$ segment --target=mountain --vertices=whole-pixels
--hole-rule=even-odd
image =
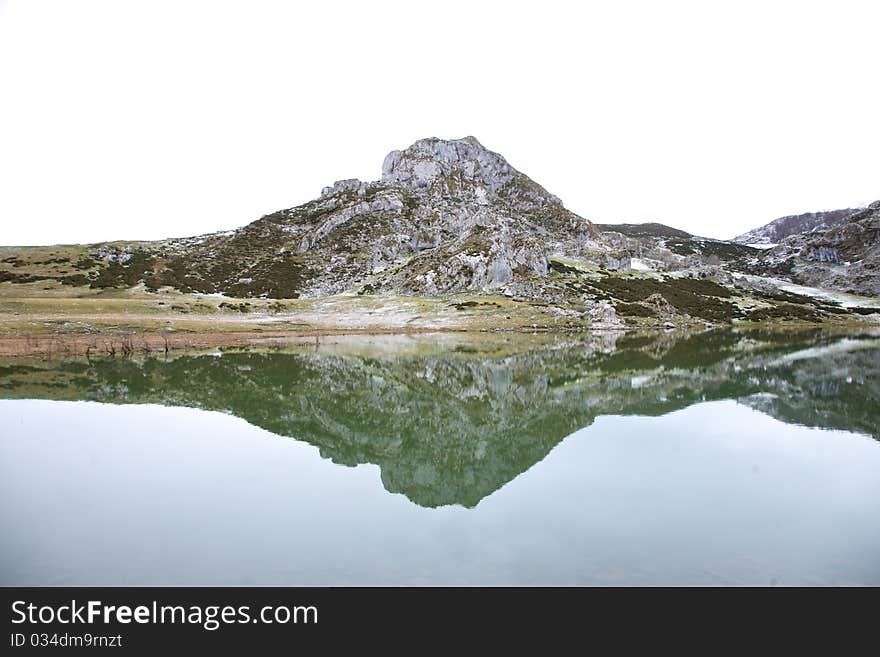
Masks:
[[[815,249],[793,242],[770,253],[740,243],[701,237],[657,223],[598,225],[566,209],[561,200],[472,137],[450,140],[427,138],[386,156],[379,181],[342,180],[324,188],[317,199],[261,217],[237,230],[151,242],[120,242],[62,247],[4,248],[0,254],[0,284],[10,297],[115,295],[118,291],[194,293],[253,299],[320,299],[334,295],[426,298],[453,295],[503,296],[518,309],[527,306],[569,327],[696,325],[775,319],[823,322],[858,313],[782,292],[773,281],[752,281],[741,275],[786,277],[876,295],[876,232],[858,212],[832,230],[796,239],[817,240]],[[461,312],[478,305],[502,307],[493,300],[457,299],[450,306]],[[814,260],[833,257],[851,262],[849,266],[824,261],[817,270]],[[199,297],[199,312],[223,311],[222,305],[213,308]]]
[[[762,254],[758,264],[759,270],[775,272],[805,284],[869,296],[880,296],[880,201],[875,201],[866,208],[852,213],[842,222],[827,230],[790,236],[775,247]]]
[[[138,252],[101,248],[97,255],[112,266],[91,284],[123,286],[140,279],[151,289],[167,285],[181,290],[241,297],[315,297],[347,292],[367,293],[389,291],[419,296],[455,291],[516,290],[518,284],[529,278],[547,276],[550,255],[565,255],[608,267],[627,266],[626,254],[615,252],[591,222],[565,209],[560,200],[472,137],[457,140],[421,139],[403,151],[392,151],[384,160],[380,181],[343,180],[325,188],[316,200],[268,215],[236,231],[154,244]]]
[[[845,222],[850,215],[859,209],[848,208],[844,209],[824,211],[785,216],[774,220],[762,226],[735,237],[732,241],[737,243],[749,245],[773,245],[790,236],[827,230]]]

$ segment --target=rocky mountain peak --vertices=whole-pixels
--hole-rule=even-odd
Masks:
[[[472,182],[485,186],[489,191],[496,192],[513,178],[516,172],[502,156],[485,148],[476,138],[470,136],[461,139],[445,140],[434,138],[421,139],[402,151],[395,150],[388,154],[383,162],[382,173],[382,181],[397,182],[416,189],[428,188],[440,177],[459,176]]]
[[[382,182],[399,184],[417,193],[441,194],[450,197],[472,197],[479,204],[484,205],[499,196],[518,196],[537,204],[561,204],[560,200],[536,184],[509,164],[503,156],[486,148],[473,135],[459,139],[447,140],[435,138],[420,139],[405,149],[392,151],[385,158],[382,168]]]
[[[428,137],[386,156],[380,180],[342,179],[323,189],[318,199],[266,215],[235,231],[164,242],[147,256],[159,262],[175,261],[159,274],[146,276],[153,289],[168,285],[187,291],[222,293],[229,296],[286,298],[326,296],[347,293],[362,295],[381,293],[427,296],[466,291],[543,299],[559,292],[550,279],[550,257],[558,256],[609,269],[629,268],[629,254],[610,244],[591,222],[566,209],[560,200],[472,137],[449,140]],[[583,302],[584,312],[606,312],[610,306]],[[126,271],[126,282],[136,283],[144,273]]]

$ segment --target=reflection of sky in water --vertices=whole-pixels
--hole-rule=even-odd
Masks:
[[[702,403],[659,417],[602,416],[555,447],[547,457],[470,509],[454,506],[427,510],[384,490],[377,466],[343,467],[322,459],[314,447],[260,430],[233,416],[184,408],[45,401],[0,401],[0,584],[396,584],[400,583],[649,584],[850,584],[880,584],[880,444],[864,435],[788,425],[731,401]]]

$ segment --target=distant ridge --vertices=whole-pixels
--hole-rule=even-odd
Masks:
[[[643,222],[641,223],[603,224],[595,224],[602,232],[611,231],[634,237],[642,236],[688,238],[692,237],[691,233],[656,222]]]
[[[861,209],[859,208],[846,208],[842,209],[813,212],[786,216],[778,218],[764,225],[735,237],[732,241],[743,244],[776,244],[789,236],[827,230],[845,222],[849,216]]]
[[[792,235],[784,239],[776,246],[763,253],[757,264],[757,270],[763,272],[775,272],[812,286],[823,287],[868,296],[880,296],[880,201],[875,201],[866,208],[854,212],[830,229]]]

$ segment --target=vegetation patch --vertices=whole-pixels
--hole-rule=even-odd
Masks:
[[[479,302],[472,300],[469,300],[451,304],[451,306],[458,310],[463,310],[474,309],[478,307],[488,307],[501,308],[502,306],[496,302]]]
[[[823,312],[830,314],[843,315],[847,314],[851,311],[856,311],[857,313],[861,310],[866,310],[862,308],[856,308],[850,309],[844,308],[838,305],[828,304],[820,304],[816,307]],[[880,312],[879,308],[873,312]]]
[[[757,321],[777,319],[781,319],[786,320],[790,319],[814,322],[818,322],[822,321],[822,316],[816,309],[794,304],[781,303],[767,308],[762,308],[751,311],[747,318],[751,321]]]
[[[626,303],[622,302],[615,305],[615,310],[619,315],[635,317],[657,317],[657,312],[646,305],[638,303]]]
[[[685,239],[689,239],[692,235],[682,230],[676,229],[666,225],[654,222],[646,222],[648,223],[626,224],[596,224],[597,228],[604,232],[613,231],[629,236],[637,237],[641,236],[654,237],[672,237]]]
[[[673,279],[666,278],[665,281],[672,281],[676,287],[695,294],[716,297],[729,298],[734,295],[729,289],[713,281],[704,279],[679,278]]]
[[[814,299],[810,297],[789,292],[782,290],[774,292],[759,292],[760,296],[764,298],[787,303],[806,304],[810,304],[814,303]]]
[[[91,288],[121,288],[132,287],[143,281],[147,272],[152,270],[154,257],[142,250],[136,250],[131,253],[129,258],[126,262],[112,261],[105,267],[99,270],[96,277],[90,283]]]
[[[626,303],[636,303],[646,301],[652,294],[659,294],[680,313],[710,321],[721,322],[730,321],[743,315],[742,311],[733,304],[720,298],[732,296],[728,289],[712,281],[697,279],[666,279],[660,280],[652,278],[606,276],[596,281],[592,281],[589,285],[605,295]]]
[[[86,255],[80,256],[74,264],[73,262],[73,267],[79,270],[91,270],[95,268],[99,265],[99,261],[96,260]]]
[[[251,304],[247,302],[236,304],[225,302],[221,302],[218,307],[221,309],[226,309],[236,311],[243,313],[249,313],[251,310]]]
[[[286,298],[291,299],[299,297],[302,286],[309,276],[309,271],[301,257],[286,253],[276,259],[269,261],[263,261],[255,265],[252,271],[248,272],[248,278],[241,279],[224,291],[230,296],[241,297],[253,297]]]
[[[13,272],[5,271],[0,271],[0,283],[5,282],[9,282],[19,284],[29,283],[46,280],[54,280],[54,277],[45,275],[25,274],[17,274]]]
[[[565,264],[554,259],[551,259],[549,265],[551,271],[554,272],[564,274],[572,274],[577,275],[582,273],[578,268]]]
[[[90,278],[84,274],[74,274],[72,275],[64,276],[58,279],[62,285],[73,286],[84,286],[90,284]]]

